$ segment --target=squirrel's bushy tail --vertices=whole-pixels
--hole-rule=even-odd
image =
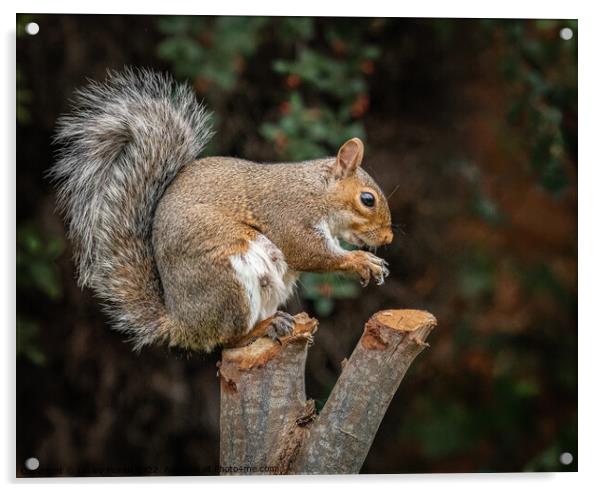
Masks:
[[[55,142],[61,145],[59,159],[49,173],[58,182],[58,203],[67,220],[69,237],[72,241],[80,286],[90,286],[108,306],[115,328],[130,334],[136,349],[167,336],[169,324],[165,311],[161,285],[153,255],[152,240],[152,227],[155,208],[165,190],[180,169],[197,158],[211,136],[208,114],[188,86],[176,84],[169,76],[146,70],[125,69],[121,72],[110,72],[103,83],[93,83],[76,93],[72,112],[60,118]]]

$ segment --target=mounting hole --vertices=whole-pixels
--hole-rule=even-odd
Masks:
[[[563,40],[567,41],[573,38],[573,33],[572,29],[568,27],[565,27],[560,30],[559,35]]]
[[[561,454],[559,458],[560,463],[564,465],[570,465],[573,461],[573,455],[569,452],[565,452]]]
[[[40,29],[38,24],[34,22],[29,22],[31,23],[26,24],[25,29],[26,33],[33,36],[34,35],[38,34],[38,33]]]
[[[40,464],[38,459],[34,457],[29,457],[25,462],[25,466],[28,470],[33,471],[37,470],[39,468],[39,464]]]

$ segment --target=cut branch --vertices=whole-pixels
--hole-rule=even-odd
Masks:
[[[279,458],[285,460],[287,440],[283,438],[283,432],[294,432],[297,442],[301,438],[296,421],[307,413],[304,372],[307,348],[317,327],[317,321],[302,314],[295,316],[296,323],[292,336],[285,338],[279,343],[266,337],[259,338],[247,346],[223,350],[219,372],[221,385],[220,446],[220,465],[222,474],[263,474],[286,473],[288,467],[278,462]]]
[[[415,358],[426,346],[425,339],[437,322],[431,314],[421,311],[380,311],[366,323],[364,334],[347,362],[316,423],[296,464],[296,472],[308,474],[347,474],[358,473],[366,457],[382,419],[404,375]]]
[[[320,415],[316,418],[313,402],[305,397],[304,372],[308,346],[318,323],[304,314],[297,315],[294,333],[279,343],[264,337],[246,339],[247,346],[224,349],[219,372],[221,382],[220,459],[223,474],[313,474],[358,473],[363,463],[387,408],[407,370],[417,355],[427,346],[425,339],[436,324],[435,318],[427,312],[411,310],[393,310],[376,313],[366,324],[363,335],[350,358],[345,362],[342,373]]]

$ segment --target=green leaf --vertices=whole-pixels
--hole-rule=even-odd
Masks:
[[[334,308],[334,302],[330,299],[321,297],[315,300],[315,304],[314,305],[317,315],[323,317],[327,317],[333,312]]]
[[[22,357],[27,359],[35,365],[44,365],[46,361],[46,357],[39,346],[37,338],[38,336],[39,327],[37,323],[33,321],[24,319],[18,316],[16,325],[17,333],[17,357]]]
[[[56,268],[54,265],[40,261],[34,261],[29,266],[31,276],[36,287],[43,292],[50,298],[54,300],[59,299],[62,294],[62,287],[60,283],[58,273]]]

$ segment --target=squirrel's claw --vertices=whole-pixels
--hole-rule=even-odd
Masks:
[[[384,279],[389,276],[388,262],[368,252],[363,252],[362,260],[356,272],[360,275],[360,285],[365,288],[369,283],[370,279],[374,279],[376,284],[380,285],[384,284]]]
[[[385,261],[384,264],[385,266],[382,267],[382,281],[384,284],[384,278],[386,278],[389,276],[390,272],[386,265],[388,264]]]
[[[293,332],[295,321],[293,316],[282,311],[277,311],[272,318],[265,334],[272,339],[281,343],[280,339],[291,335]]]

